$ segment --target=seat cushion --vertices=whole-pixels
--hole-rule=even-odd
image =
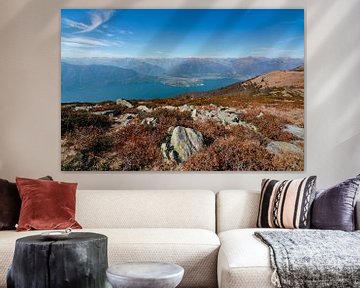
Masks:
[[[109,266],[118,263],[144,261],[159,261],[175,263],[183,267],[185,270],[184,278],[179,287],[216,287],[217,282],[216,273],[216,268],[218,251],[220,244],[219,239],[215,233],[208,230],[196,229],[154,228],[139,228],[135,229],[83,229],[78,232],[93,232],[103,234],[108,237],[108,254]],[[45,231],[29,231],[25,232],[5,231],[0,231],[0,261],[0,288],[6,287],[6,276],[7,270],[11,263],[17,238],[38,234]]]
[[[218,278],[219,288],[230,288],[245,287],[249,288],[254,287],[271,288],[275,287],[271,283],[271,278],[272,270],[270,264],[270,257],[269,248],[262,242],[254,236],[254,231],[270,230],[274,229],[256,228],[251,228],[249,229],[240,229],[230,230],[220,233],[219,236],[221,243],[218,260]]]

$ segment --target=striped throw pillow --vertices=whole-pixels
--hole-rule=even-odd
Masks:
[[[290,229],[299,228],[308,228],[310,224],[310,207],[315,195],[316,176],[306,177],[306,178],[282,181],[267,179],[263,179],[261,187],[261,195],[257,223],[257,227],[268,228],[286,228]]]

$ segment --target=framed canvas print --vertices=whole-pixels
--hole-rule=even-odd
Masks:
[[[304,9],[121,9],[115,10],[61,9],[61,169],[65,171],[304,171]]]

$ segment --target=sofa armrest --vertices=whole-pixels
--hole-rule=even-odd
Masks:
[[[356,226],[355,224],[356,229],[355,227],[356,230],[360,230],[360,199],[358,199],[356,203],[355,212],[355,218],[356,224],[355,222]]]

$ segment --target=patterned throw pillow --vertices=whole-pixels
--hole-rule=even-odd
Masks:
[[[257,227],[268,228],[286,228],[290,229],[299,228],[308,228],[310,224],[310,207],[315,195],[316,176],[306,177],[306,178],[282,181],[267,179],[263,179],[261,189],[261,194],[258,217],[257,223]]]

